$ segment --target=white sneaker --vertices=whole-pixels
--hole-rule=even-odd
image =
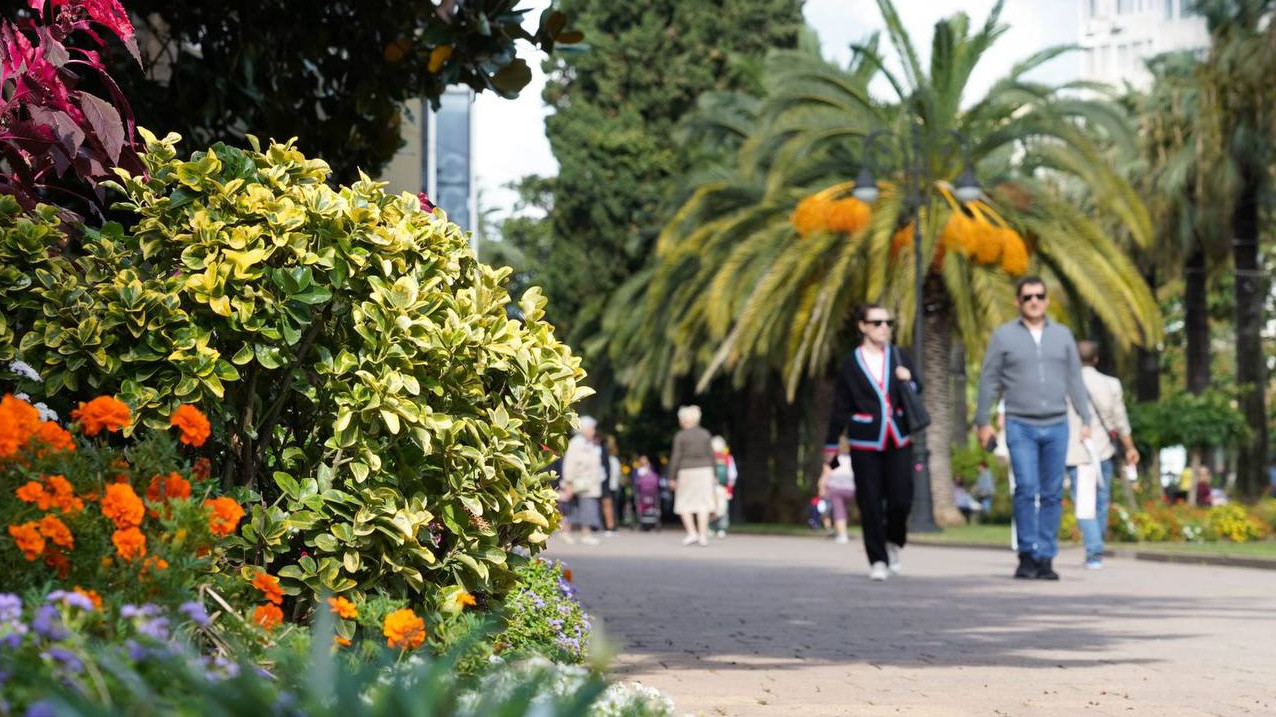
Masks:
[[[589,545],[594,546],[599,545],[601,541],[597,538],[591,535],[582,538],[581,543],[585,545]]]
[[[719,539],[724,539],[727,535],[725,530],[718,530],[715,536]]]
[[[614,531],[609,530],[604,532],[604,537],[607,538],[612,538],[616,536],[616,532]]]
[[[849,540],[848,536],[837,536],[835,539],[835,544],[843,545],[844,544],[848,544]]]
[[[692,534],[688,534],[682,541],[682,546],[689,546],[695,544],[698,540],[698,536]]]
[[[889,573],[888,566],[884,563],[879,561],[872,564],[869,574],[870,580],[877,581],[883,581],[887,580]]]
[[[709,545],[708,536],[703,534],[698,537],[698,544],[703,547]]]
[[[902,546],[887,541],[887,549],[889,565],[889,571],[893,574],[898,575],[902,570],[902,563],[901,556]]]
[[[566,544],[573,545],[577,542],[576,538],[570,533],[565,533],[560,534],[562,539]]]

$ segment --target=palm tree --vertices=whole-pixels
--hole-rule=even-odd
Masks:
[[[905,68],[902,78],[890,73],[873,45],[856,47],[856,63],[846,70],[812,58],[773,56],[766,66],[765,89],[735,165],[704,179],[662,232],[653,266],[611,305],[619,347],[649,346],[652,350],[635,352],[626,377],[638,391],[656,389],[673,377],[698,371],[702,384],[723,370],[743,381],[769,370],[781,370],[791,397],[803,378],[825,376],[838,352],[847,348],[846,320],[856,302],[879,299],[896,309],[905,338],[913,320],[913,263],[897,250],[902,229],[919,220],[923,229],[927,344],[921,352],[924,372],[931,380],[926,396],[935,435],[947,437],[953,394],[944,380],[954,336],[964,341],[969,356],[977,360],[991,327],[1012,317],[1015,276],[1032,270],[1057,289],[1059,315],[1088,304],[1123,348],[1159,340],[1160,318],[1156,304],[1133,263],[1088,215],[1063,199],[1059,186],[1070,181],[1089,189],[1103,214],[1120,218],[1135,243],[1146,246],[1152,236],[1148,215],[1128,184],[1103,162],[1096,137],[1133,143],[1133,134],[1121,113],[1106,103],[1063,96],[1057,88],[1026,81],[1024,74],[1065,51],[1055,48],[1025,59],[976,103],[966,104],[965,87],[981,56],[1008,29],[998,23],[1000,3],[976,32],[962,13],[937,23],[929,73],[924,68],[890,1],[879,0],[889,39]],[[900,136],[918,130],[925,158],[925,198],[921,207],[906,207],[893,182],[884,182],[881,198],[869,209],[848,198],[860,137],[887,125]],[[953,200],[947,185],[961,170],[961,157],[946,144],[953,129],[971,139],[971,160],[988,187],[989,200],[962,206]],[[952,502],[949,444],[933,440],[931,472],[937,519],[946,524],[960,520]],[[891,103],[871,101],[865,88],[874,69],[887,77],[895,96]]]
[[[1240,408],[1252,430],[1252,439],[1240,446],[1237,465],[1238,482],[1242,492],[1251,497],[1262,493],[1268,436],[1265,403],[1266,369],[1262,340],[1266,283],[1259,259],[1259,226],[1261,205],[1271,201],[1270,167],[1276,151],[1276,101],[1270,80],[1274,66],[1272,48],[1276,38],[1276,28],[1270,20],[1276,0],[1198,0],[1193,9],[1205,17],[1211,38],[1210,54],[1196,69],[1202,122],[1198,164],[1206,201],[1226,211],[1227,220],[1216,224],[1225,239],[1230,239],[1235,277],[1236,379],[1241,391]]]

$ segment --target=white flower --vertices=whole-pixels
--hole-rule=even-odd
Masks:
[[[53,410],[49,408],[44,402],[39,402],[33,405],[38,411],[40,416],[40,420],[47,421],[57,422],[59,418],[58,414]]]
[[[21,393],[14,394],[14,398],[25,402],[30,403],[30,397],[28,394],[19,392]]]
[[[9,366],[9,370],[20,377],[33,381],[42,382],[41,376],[28,364],[20,360],[15,360],[10,362]]]

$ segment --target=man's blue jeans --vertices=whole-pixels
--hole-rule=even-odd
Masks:
[[[1101,559],[1104,549],[1104,536],[1107,525],[1114,466],[1111,458],[1101,461],[1101,478],[1097,486],[1095,519],[1077,520],[1084,542],[1087,560]],[[1073,500],[1077,503],[1077,468],[1069,466],[1067,470],[1072,484]]]
[[[1013,503],[1019,553],[1029,553],[1039,559],[1052,559],[1057,553],[1057,539],[1062,513],[1062,497],[1069,433],[1067,419],[1048,425],[1036,425],[1008,418],[1005,424],[1007,445],[1015,480]]]

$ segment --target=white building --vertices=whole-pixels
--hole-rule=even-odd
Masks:
[[[1081,34],[1077,44],[1082,48],[1081,79],[1102,82],[1118,87],[1128,82],[1137,89],[1145,89],[1152,79],[1143,64],[1146,59],[1162,53],[1183,50],[1205,50],[1210,44],[1204,18],[1187,13],[1190,0],[1080,0]]]

